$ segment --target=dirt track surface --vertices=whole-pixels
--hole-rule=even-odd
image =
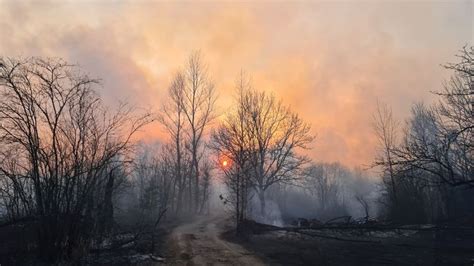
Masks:
[[[166,261],[166,265],[249,265],[256,266],[264,264],[256,255],[238,244],[229,242],[221,238],[221,234],[227,230],[226,226],[229,223],[223,217],[210,216],[206,217],[198,217],[193,222],[184,224],[175,228],[171,234],[169,240],[169,256]]]

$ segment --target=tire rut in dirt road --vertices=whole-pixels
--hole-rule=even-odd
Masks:
[[[224,217],[199,217],[195,221],[180,226],[174,229],[170,237],[170,246],[172,257],[167,260],[167,265],[265,265],[254,253],[247,250],[240,245],[223,240],[220,236],[224,231],[226,221]]]

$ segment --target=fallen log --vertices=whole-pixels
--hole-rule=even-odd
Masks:
[[[422,231],[457,230],[465,230],[474,231],[474,228],[470,227],[460,227],[438,226],[432,226],[428,227],[419,225],[420,226],[384,226],[382,225],[378,226],[370,225],[372,226],[360,225],[325,225],[313,227],[280,227],[272,225],[264,224],[248,220],[244,222],[246,227],[248,227],[252,232],[257,234],[259,233],[275,231],[280,231],[291,232],[309,236],[336,240],[349,242],[370,243],[380,243],[380,241],[374,240],[354,239],[328,235],[307,231],[330,230],[338,231],[351,230],[378,231],[399,231],[403,230],[410,231]]]
[[[280,227],[271,225],[263,224],[253,221],[245,220],[245,226],[250,228],[253,233],[257,233],[275,231],[283,231],[296,233],[313,237],[325,238],[330,239],[349,242],[370,243],[379,243],[380,241],[365,240],[355,239],[343,238],[339,237],[320,234],[317,233],[304,231],[305,230],[315,230],[311,228],[307,229],[294,227]]]
[[[358,225],[322,225],[324,226],[302,227],[297,227],[298,229],[307,230],[323,230],[327,229],[342,230],[355,230],[362,229],[376,231],[392,231],[396,230],[419,231],[426,231],[447,230],[451,230],[464,231],[462,230],[470,231],[474,231],[474,227],[461,227],[439,226],[424,227],[418,226],[376,226],[370,225],[372,226]],[[279,228],[289,229],[296,228],[294,227],[281,227]]]
[[[299,230],[282,230],[289,232],[294,232],[300,234],[309,236],[335,240],[348,242],[365,243],[381,243],[381,241],[375,240],[366,240],[356,239],[344,238],[333,236],[319,234],[315,233],[311,233]]]

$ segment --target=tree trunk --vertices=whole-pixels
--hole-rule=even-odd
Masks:
[[[264,219],[266,215],[265,209],[266,207],[265,204],[266,206],[265,199],[265,191],[261,189],[260,189],[258,193],[258,195],[260,202],[260,209],[261,215]]]
[[[197,157],[197,144],[193,144],[192,158],[193,170],[194,168],[193,173],[195,185],[194,190],[194,203],[192,207],[193,208],[195,208],[195,212],[197,213],[199,209],[199,190],[200,192],[199,185],[199,163]]]
[[[100,234],[106,235],[110,233],[110,230],[113,223],[113,201],[112,201],[114,185],[115,178],[114,169],[110,170],[105,190],[103,208],[103,213],[99,214],[102,218],[100,222]]]

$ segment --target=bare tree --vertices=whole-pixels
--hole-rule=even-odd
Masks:
[[[244,92],[243,105],[248,116],[245,122],[249,123],[250,147],[252,157],[250,161],[252,165],[252,182],[260,200],[261,208],[260,206],[261,214],[265,218],[265,192],[271,185],[281,182],[291,182],[297,178],[302,167],[308,160],[305,156],[297,155],[296,149],[305,149],[313,139],[310,133],[310,126],[302,121],[299,116],[286,107],[272,96],[267,95],[266,93],[249,90]]]
[[[137,200],[134,206],[139,211],[138,213],[141,218],[140,222],[150,227],[156,220],[158,216],[164,218],[169,209],[171,211],[176,211],[178,197],[176,193],[178,187],[175,171],[176,170],[174,145],[170,144],[164,144],[159,146],[143,145],[134,160],[134,165],[132,173],[133,178],[132,183]]]
[[[199,165],[203,147],[203,136],[206,129],[214,118],[214,107],[216,99],[214,85],[208,75],[206,64],[203,63],[199,52],[194,52],[190,57],[184,73],[184,87],[182,101],[182,106],[187,122],[189,129],[187,132],[189,140],[188,150],[191,154],[191,175],[194,179],[194,200],[192,201],[195,206],[195,210],[198,211],[200,196],[199,190],[200,178]]]
[[[418,178],[430,178],[426,182],[430,181],[433,175],[441,174],[438,167],[435,162],[443,156],[443,140],[439,138],[442,134],[439,122],[439,117],[435,109],[429,109],[423,103],[419,103],[413,106],[411,116],[407,122],[407,128],[404,132],[403,141],[399,147],[394,148],[393,153],[398,157],[394,161],[400,168],[399,170],[409,174],[421,170],[428,173]]]
[[[441,177],[442,181],[454,186],[466,186],[474,189],[474,47],[464,47],[459,54],[460,62],[453,64],[449,64],[445,67],[454,71],[453,75],[449,81],[444,85],[444,91],[437,94],[441,97],[440,103],[437,108],[439,115],[445,141],[445,155],[444,164],[438,162],[446,170],[446,175]]]
[[[430,182],[434,184],[445,183],[454,186],[474,187],[473,143],[474,121],[473,101],[474,93],[473,61],[474,49],[465,47],[462,51],[460,64],[447,64],[446,68],[454,70],[454,76],[445,84],[443,92],[437,93],[440,97],[439,104],[430,109],[417,105],[413,111],[413,118],[409,123],[410,128],[406,135],[404,144],[397,150],[398,164],[407,169],[416,169],[426,172]]]
[[[184,111],[184,100],[185,78],[181,72],[178,72],[175,77],[168,91],[169,99],[162,107],[162,111],[159,117],[159,120],[166,129],[171,138],[174,148],[168,150],[175,155],[174,166],[174,176],[176,185],[173,187],[174,193],[176,189],[176,206],[174,209],[176,213],[182,210],[183,198],[185,190],[186,184],[185,176],[183,175],[184,171],[184,163],[183,159],[185,132],[185,125],[186,119]]]
[[[135,132],[151,121],[150,114],[135,115],[133,108],[121,104],[116,113],[111,114],[105,109],[95,91],[96,81],[79,72],[77,68],[60,60],[34,58],[23,60],[0,58],[0,142],[3,147],[0,156],[0,172],[10,188],[3,192],[9,195],[14,195],[13,201],[20,203],[22,210],[15,213],[36,217],[39,223],[38,240],[41,255],[50,260],[65,256],[71,256],[89,245],[92,236],[98,219],[97,210],[110,196],[110,188],[114,186],[113,166],[125,163],[128,150],[132,147],[131,139]]]
[[[219,144],[224,145],[224,154],[231,154],[234,160],[238,160],[239,168],[249,169],[248,177],[252,187],[259,197],[261,215],[265,218],[265,191],[275,183],[290,182],[298,178],[303,165],[309,160],[305,157],[297,154],[297,149],[305,149],[313,139],[310,133],[310,126],[302,121],[299,116],[273,97],[263,92],[259,92],[248,86],[238,86],[239,97],[234,113],[228,114],[226,122],[219,127],[216,138]],[[242,78],[239,84],[245,84]],[[233,144],[225,146],[225,142]]]
[[[404,133],[402,141],[399,145],[394,145],[391,113],[386,111],[378,112],[376,127],[384,152],[382,157],[378,159],[376,164],[384,166],[392,181],[387,187],[393,189],[394,197],[389,200],[397,204],[399,209],[393,217],[417,222],[435,221],[441,218],[452,218],[461,217],[467,213],[471,212],[472,193],[465,189],[474,187],[473,142],[474,114],[473,107],[474,87],[473,83],[474,49],[464,47],[458,57],[462,60],[458,63],[445,65],[445,67],[454,71],[453,75],[444,85],[444,91],[436,93],[439,97],[439,103],[427,108],[423,103],[414,105],[411,116],[407,121],[407,127]]]
[[[369,205],[364,195],[362,195],[359,194],[355,196],[356,199],[360,204],[363,208],[365,215],[365,221],[367,222],[369,218]]]
[[[394,162],[394,156],[393,151],[396,147],[397,143],[397,133],[398,123],[393,117],[392,111],[387,105],[378,103],[377,104],[377,109],[373,119],[373,124],[374,130],[379,142],[380,151],[375,163],[375,165],[383,167],[385,172],[389,178],[389,182],[391,190],[391,194],[393,198],[393,202],[397,202],[397,189],[395,177]]]
[[[316,199],[317,211],[320,217],[325,216],[330,217],[330,216],[334,217],[335,214],[340,214],[340,210],[344,211],[344,206],[343,182],[348,182],[350,173],[349,170],[338,163],[313,163],[305,169],[304,178],[301,183],[305,190],[308,191],[310,195]]]
[[[213,168],[210,160],[205,160],[203,164],[201,166],[202,179],[200,191],[201,191],[201,196],[200,203],[199,212],[202,213],[206,211],[207,213],[210,211],[209,206],[209,199],[211,192],[211,186],[212,172]]]
[[[215,152],[217,156],[221,171],[224,173],[226,185],[230,191],[229,197],[225,199],[225,203],[229,203],[233,205],[236,219],[237,232],[240,232],[240,223],[246,219],[249,196],[249,192],[251,183],[250,176],[250,149],[249,145],[251,141],[250,131],[248,127],[246,109],[243,105],[245,103],[241,100],[246,91],[252,88],[242,72],[236,83],[237,99],[237,106],[232,109],[226,116],[219,127],[212,132],[211,137],[211,147]],[[222,195],[220,199],[224,199]]]
[[[188,62],[184,70],[177,73],[169,90],[169,101],[164,105],[160,116],[160,120],[170,135],[174,146],[175,158],[175,167],[174,174],[176,177],[177,187],[177,204],[176,211],[180,211],[184,200],[185,201],[187,209],[199,211],[202,205],[201,200],[206,198],[200,191],[201,187],[207,189],[207,187],[203,187],[200,180],[200,161],[204,151],[203,139],[206,129],[214,118],[214,106],[216,98],[213,84],[208,75],[206,66],[204,65],[198,52],[194,52],[189,58]],[[191,160],[190,175],[184,175],[185,170],[183,160],[184,153],[188,153]]]

